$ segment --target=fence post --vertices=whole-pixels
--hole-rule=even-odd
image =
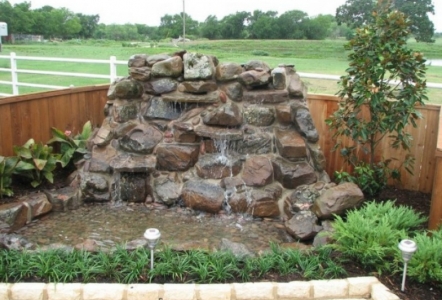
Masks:
[[[11,81],[12,85],[13,95],[19,95],[18,84],[17,65],[16,54],[15,52],[11,52],[10,55],[10,61],[11,77]]]
[[[116,56],[111,56],[110,59],[110,83],[113,83],[115,79],[116,81],[117,75],[117,71]]]

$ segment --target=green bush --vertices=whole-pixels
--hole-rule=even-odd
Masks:
[[[430,232],[431,236],[425,232],[417,234],[413,239],[417,243],[418,248],[408,264],[408,268],[407,275],[412,278],[422,283],[427,282],[437,282],[438,284],[442,284],[442,227],[439,230]],[[399,263],[399,270],[402,271],[402,263]]]
[[[17,157],[6,157],[0,156],[0,197],[5,196],[9,197],[13,196],[13,192],[11,188],[12,180],[12,175],[17,164],[18,164],[19,158]]]
[[[136,42],[122,42],[122,47],[140,47],[140,43]]]
[[[72,131],[62,131],[53,127],[51,130],[53,137],[52,139],[48,141],[48,144],[56,143],[60,143],[61,158],[58,160],[64,168],[66,166],[71,162],[74,162],[83,157],[84,154],[87,153],[87,141],[91,136],[92,132],[92,128],[90,120],[83,125],[82,132],[72,137]]]
[[[14,146],[14,151],[19,158],[19,160],[13,172],[18,175],[29,179],[32,186],[36,187],[42,183],[44,179],[52,183],[53,181],[53,171],[55,170],[59,155],[53,153],[53,148],[47,145],[43,145],[42,143],[35,143],[34,139],[30,139],[22,146]]]
[[[367,202],[364,206],[357,210],[349,211],[345,219],[340,216],[336,216],[336,221],[334,225],[335,232],[331,235],[335,242],[331,247],[339,251],[346,258],[358,261],[368,268],[373,268],[379,273],[393,270],[394,263],[393,258],[397,257],[398,253],[398,244],[401,239],[404,239],[413,234],[427,219],[416,213],[412,209],[404,206],[395,207],[393,201],[387,201],[383,203]]]
[[[379,195],[382,191],[387,185],[388,178],[391,170],[387,168],[383,162],[371,166],[366,163],[362,162],[356,165],[352,174],[345,172],[341,172],[335,171],[334,176],[336,181],[340,183],[343,182],[352,182],[358,185],[366,196],[371,197]]]
[[[261,50],[253,50],[252,53],[252,55],[257,56],[269,56],[269,53],[265,51]]]

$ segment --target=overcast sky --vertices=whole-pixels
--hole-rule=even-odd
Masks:
[[[176,14],[182,12],[183,8],[183,0],[69,0],[26,0],[32,3],[31,9],[35,9],[47,5],[57,8],[65,7],[74,12],[90,15],[96,14],[100,15],[100,23],[111,24],[139,23],[157,27],[160,23],[160,18],[166,14]],[[215,15],[220,19],[227,15],[240,11],[252,12],[253,10],[270,11],[268,10],[276,11],[280,14],[290,10],[300,10],[305,12],[310,16],[315,16],[319,14],[330,14],[334,15],[337,7],[345,3],[345,0],[185,0],[185,9],[186,13],[196,20],[202,22],[208,15]],[[436,15],[429,15],[435,26],[437,32],[442,32],[442,0],[433,0]],[[8,0],[12,5],[19,3],[25,2],[25,0]]]

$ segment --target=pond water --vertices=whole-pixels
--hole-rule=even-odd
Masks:
[[[137,239],[142,239],[145,230],[151,227],[158,228],[161,233],[161,242],[171,246],[176,249],[183,249],[198,248],[212,250],[219,248],[221,238],[226,238],[231,241],[245,244],[250,250],[257,252],[268,249],[270,242],[282,243],[292,241],[284,229],[280,220],[270,220],[254,219],[249,216],[241,215],[227,215],[223,214],[215,215],[196,212],[188,209],[176,207],[167,209],[150,208],[143,205],[96,205],[85,205],[76,210],[65,212],[53,212],[33,222],[17,232],[32,242],[42,246],[58,243],[73,246],[83,242],[87,239],[94,239],[100,247],[109,249],[118,244],[122,244]]]

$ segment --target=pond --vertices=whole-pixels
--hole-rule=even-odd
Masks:
[[[84,205],[77,210],[66,212],[54,212],[34,221],[17,232],[39,246],[43,246],[58,243],[70,246],[74,246],[83,242],[88,239],[95,240],[99,246],[108,249],[133,240],[142,238],[145,230],[152,227],[160,229],[161,235],[161,242],[174,248],[184,250],[192,248],[197,248],[211,250],[218,249],[222,238],[226,238],[233,242],[243,243],[252,251],[257,252],[268,249],[270,242],[281,243],[294,241],[287,234],[279,219],[262,219],[240,214],[235,215],[202,213],[179,207],[175,207],[167,209],[147,207],[143,205],[125,205],[97,204],[93,205]]]

